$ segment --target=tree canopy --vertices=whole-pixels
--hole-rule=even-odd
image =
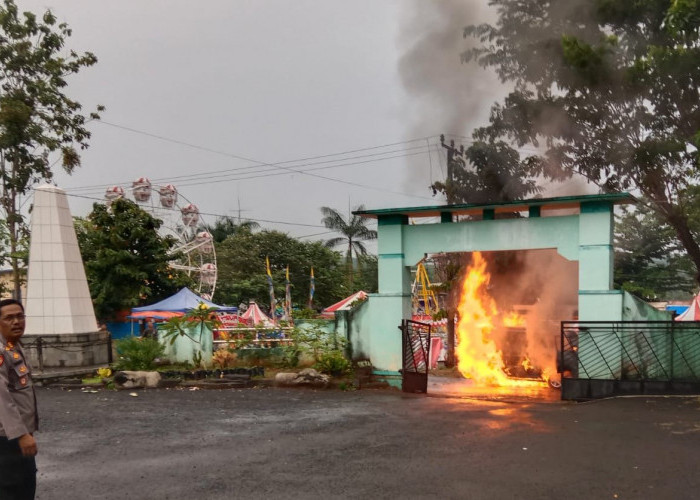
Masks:
[[[209,232],[212,236],[213,241],[216,243],[221,243],[228,237],[233,235],[240,231],[251,231],[260,227],[259,223],[252,221],[236,221],[236,218],[225,216],[217,219],[213,225],[204,225],[201,229]]]
[[[287,265],[290,271],[292,303],[305,307],[308,303],[311,266],[314,270],[315,284],[314,305],[320,307],[329,305],[348,295],[349,291],[344,284],[344,271],[339,254],[327,248],[320,242],[303,242],[277,231],[264,230],[255,233],[243,230],[236,232],[217,246],[218,281],[217,286],[217,302],[235,305],[253,300],[261,304],[269,304],[268,285],[265,259],[269,257],[276,297],[283,298],[285,290],[285,277]]]
[[[631,190],[669,225],[694,264],[697,278],[700,267],[700,245],[690,226],[684,193],[699,180],[700,114],[700,3],[696,0],[607,0],[556,2],[545,0],[491,0],[498,13],[497,23],[466,27],[464,35],[478,39],[480,45],[463,53],[463,60],[494,68],[502,81],[513,87],[504,101],[493,105],[489,124],[473,132],[475,141],[503,149],[512,159],[509,163],[520,170],[520,177],[564,180],[578,174],[606,191]],[[540,148],[541,153],[515,157],[516,149]]]
[[[688,299],[696,290],[692,263],[677,239],[673,230],[660,216],[644,203],[635,208],[626,208],[617,218],[615,229],[615,285],[648,300],[673,300]],[[688,215],[691,231],[695,234],[700,234],[700,188],[693,188],[683,195],[687,198],[684,202],[689,209]]]
[[[175,256],[170,253],[175,243],[174,238],[161,236],[158,231],[162,223],[130,200],[119,199],[113,201],[109,207],[103,204],[94,204],[92,212],[84,219],[76,219],[76,232],[97,317],[104,320],[112,318],[118,311],[159,301],[178,291],[181,287],[191,285],[189,277],[170,268],[169,263]]]
[[[342,235],[329,239],[324,243],[328,248],[332,248],[342,245],[346,246],[345,256],[349,285],[353,289],[354,273],[353,256],[358,260],[358,264],[361,264],[360,257],[368,254],[364,241],[377,239],[377,231],[367,228],[368,219],[355,215],[351,215],[346,221],[345,217],[336,210],[329,207],[321,207],[321,211],[323,215],[322,223],[328,228]],[[365,206],[361,205],[354,210],[363,210]]]
[[[64,94],[68,77],[98,62],[92,53],[79,54],[65,49],[66,40],[71,36],[71,29],[64,23],[58,23],[56,17],[48,10],[41,17],[29,12],[20,13],[13,0],[3,0],[0,10],[0,203],[8,223],[10,253],[15,279],[15,295],[19,298],[19,262],[16,253],[23,220],[19,208],[19,197],[25,195],[33,183],[52,178],[53,153],[59,154],[63,169],[70,174],[80,163],[79,150],[87,149],[90,133],[85,126],[88,119],[100,118],[95,112],[86,116],[81,113],[81,104]]]
[[[456,149],[453,142],[449,145],[444,144],[444,136],[441,136],[442,144],[448,151],[448,177],[444,182],[436,181],[431,186],[434,194],[441,192],[446,196],[448,203],[481,203],[519,200],[540,192],[541,189],[535,177],[527,172],[526,166],[522,162],[517,151],[512,148],[504,141],[475,141],[467,148]]]

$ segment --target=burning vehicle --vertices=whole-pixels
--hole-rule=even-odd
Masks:
[[[576,264],[567,261],[553,251],[523,251],[523,252],[483,254],[479,252],[473,252],[461,282],[460,298],[457,306],[456,341],[456,357],[460,374],[481,386],[515,387],[544,386],[552,379],[552,386],[558,386],[554,378],[563,364],[577,366],[573,345],[564,359],[557,359],[560,320],[574,319],[578,286]]]

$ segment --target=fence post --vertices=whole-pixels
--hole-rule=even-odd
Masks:
[[[43,372],[43,342],[42,337],[38,337],[36,342],[37,348],[37,354],[39,365],[39,370]]]
[[[671,342],[670,371],[670,378],[672,382],[675,378],[674,368],[675,346],[676,346],[675,339],[675,322],[673,319],[671,322],[671,332],[670,336],[671,338]]]
[[[112,349],[113,351],[112,341],[112,337],[111,332],[107,332],[108,334],[108,339],[107,343],[108,351],[108,364],[112,364],[113,360],[113,354]]]

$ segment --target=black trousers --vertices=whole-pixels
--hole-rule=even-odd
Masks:
[[[5,500],[34,500],[36,487],[36,465],[34,457],[25,457],[21,454],[18,439],[8,440],[7,438],[0,436],[0,499]]]

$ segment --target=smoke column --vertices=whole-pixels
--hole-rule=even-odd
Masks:
[[[472,131],[478,127],[487,125],[491,106],[500,101],[513,89],[511,85],[501,83],[493,69],[480,67],[474,62],[463,64],[459,58],[463,52],[479,44],[473,37],[464,38],[463,31],[467,25],[495,24],[498,19],[496,10],[488,5],[488,0],[406,0],[400,21],[399,47],[403,49],[399,65],[399,73],[404,89],[411,99],[404,112],[407,125],[407,137],[413,138],[448,134],[447,140],[454,139],[456,144],[468,147]],[[596,188],[581,178],[575,177],[564,183],[545,183],[542,196],[563,196],[597,192]],[[550,12],[553,22],[566,24],[587,15],[586,2],[564,2],[558,7],[552,6]],[[419,174],[428,168],[428,161],[422,156],[409,161],[408,183],[424,182],[425,176]],[[433,180],[444,179],[444,173],[433,172]],[[552,120],[553,126],[565,126],[557,120]],[[551,34],[536,32],[535,36],[551,36]],[[552,62],[542,61],[543,67]],[[449,137],[450,134],[464,137]],[[433,148],[442,149],[433,143]]]
[[[399,71],[402,83],[411,100],[405,112],[408,128],[407,137],[433,136],[443,133],[470,137],[472,129],[487,124],[491,105],[506,95],[508,88],[501,84],[493,71],[483,69],[474,63],[462,64],[460,60],[461,53],[474,44],[474,40],[463,37],[463,29],[468,25],[496,21],[495,13],[488,7],[486,0],[448,0],[440,1],[410,0],[403,3],[405,5],[400,28],[399,45],[404,48],[399,64]],[[416,162],[416,168],[426,168],[426,161],[422,159]],[[409,181],[416,178],[415,173]]]

